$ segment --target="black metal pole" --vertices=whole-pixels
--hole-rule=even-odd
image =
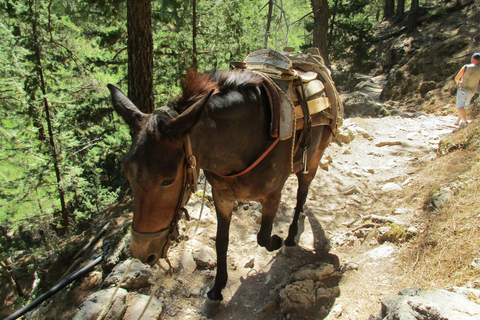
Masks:
[[[91,269],[102,261],[103,256],[101,255],[86,266],[72,273],[68,277],[61,281],[42,295],[30,303],[3,320],[13,320],[18,318],[33,309],[52,296],[62,289],[70,283],[86,274]]]

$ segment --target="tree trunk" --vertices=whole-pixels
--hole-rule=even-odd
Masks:
[[[197,22],[196,17],[197,19],[196,6],[196,0],[192,0],[192,10],[193,14],[192,23],[192,53],[193,55],[192,60],[193,58],[192,65],[193,69],[197,69],[198,65],[197,56],[197,48],[196,44],[197,30]]]
[[[419,4],[419,0],[412,0],[409,15],[408,13],[407,24],[407,33],[410,33],[416,30],[417,24],[417,15]]]
[[[270,34],[270,29],[272,16],[273,8],[273,0],[269,0],[268,5],[268,10],[267,21],[266,30],[264,38],[264,49],[267,49],[268,47],[268,38]]]
[[[329,48],[332,44],[332,43],[334,36],[335,19],[336,17],[339,0],[334,0],[334,6],[332,15],[329,29],[330,33],[328,44]]]
[[[405,4],[405,0],[397,0],[397,6],[396,15],[396,19],[401,20],[402,20],[404,16]]]
[[[43,101],[47,126],[48,135],[54,167],[57,183],[57,189],[59,193],[59,197],[62,215],[62,227],[64,232],[68,233],[68,212],[66,207],[65,196],[62,184],[62,179],[59,164],[59,157],[57,151],[50,110],[50,104],[47,98],[47,89],[42,65],[41,52],[40,39],[38,39],[37,22],[36,18],[32,20],[32,35],[34,44],[36,69],[40,81],[39,85],[43,95]],[[30,3],[30,10],[35,17],[36,17],[32,3]]]
[[[313,43],[313,46],[319,48],[320,53],[328,67],[330,64],[328,57],[328,21],[329,15],[328,4],[328,0],[311,0],[311,4],[314,17]]]
[[[153,45],[151,15],[151,0],[127,0],[127,19],[128,41],[128,95],[130,99],[142,112],[149,113],[153,112],[154,108],[153,85]]]
[[[389,20],[394,16],[395,12],[395,0],[385,0],[384,11],[384,20]]]

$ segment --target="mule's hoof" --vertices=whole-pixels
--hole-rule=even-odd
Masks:
[[[285,256],[289,257],[293,256],[294,251],[297,246],[290,246],[284,245],[282,248],[282,252]]]
[[[202,307],[202,311],[201,312],[205,317],[210,318],[214,317],[217,313],[222,300],[212,300],[207,297]]]

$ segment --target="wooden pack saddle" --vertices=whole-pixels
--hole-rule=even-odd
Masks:
[[[271,129],[271,136],[282,140],[290,138],[295,130],[309,131],[310,127],[327,124],[335,135],[341,123],[343,114],[343,106],[330,74],[321,57],[318,48],[310,48],[305,53],[293,54],[293,48],[287,48],[281,53],[268,49],[258,50],[248,55],[244,62],[232,62],[233,67],[260,74],[265,79],[263,85],[269,97],[272,114]]]

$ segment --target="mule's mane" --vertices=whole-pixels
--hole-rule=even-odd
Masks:
[[[252,72],[234,71],[217,72],[209,74],[198,73],[195,69],[187,73],[184,79],[181,80],[180,84],[182,91],[182,95],[174,101],[175,109],[179,114],[183,112],[206,95],[212,90],[214,90],[214,95],[212,99],[214,99],[215,94],[227,94],[235,91],[240,92],[244,92],[250,88],[258,86],[262,83],[263,79],[262,77]],[[146,124],[146,130],[149,135],[154,137],[155,140],[159,140],[162,135],[168,136],[168,132],[169,128],[158,124],[169,122],[170,118],[164,111],[156,110],[149,119]]]
[[[184,79],[181,80],[182,96],[176,100],[177,110],[180,113],[206,95],[213,89],[215,94],[222,93],[226,93],[230,91],[242,91],[249,87],[258,86],[263,81],[262,77],[254,73],[238,71],[233,71],[215,72],[210,74],[198,73],[195,69],[187,73]]]

